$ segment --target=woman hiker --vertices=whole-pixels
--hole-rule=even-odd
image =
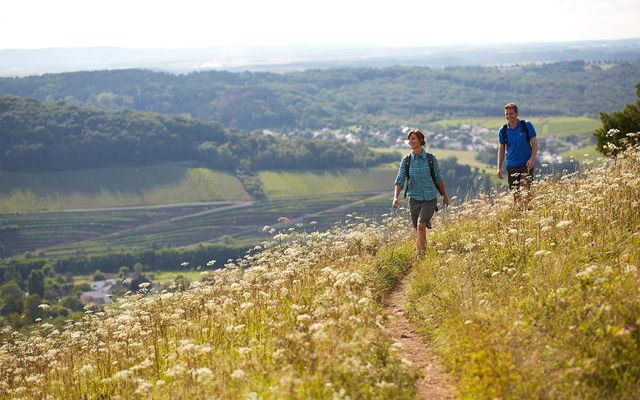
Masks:
[[[399,204],[399,196],[406,179],[407,183],[404,197],[409,196],[409,206],[413,228],[416,230],[416,252],[418,259],[425,255],[426,238],[426,228],[431,229],[431,218],[437,210],[437,197],[438,191],[442,196],[445,207],[449,205],[449,200],[436,157],[426,152],[423,148],[425,144],[425,136],[419,129],[413,129],[407,133],[407,139],[412,152],[402,159],[395,181],[393,204],[393,208],[397,208]]]

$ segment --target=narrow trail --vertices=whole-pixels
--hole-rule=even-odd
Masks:
[[[384,307],[393,317],[388,326],[391,338],[401,345],[399,352],[401,357],[410,361],[413,367],[420,375],[416,385],[416,400],[434,400],[455,399],[455,391],[452,377],[440,364],[436,355],[430,348],[424,337],[414,329],[406,314],[405,308],[406,300],[406,285],[407,277],[384,299]]]

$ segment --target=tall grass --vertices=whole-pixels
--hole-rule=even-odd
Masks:
[[[131,294],[103,310],[88,309],[83,320],[58,328],[46,322],[47,305],[42,306],[44,320],[34,331],[27,334],[4,329],[0,351],[0,398],[213,398],[236,399],[336,398],[408,399],[414,396],[415,375],[399,357],[384,328],[386,317],[379,301],[411,267],[413,251],[409,245],[396,246],[408,234],[404,218],[389,218],[380,224],[356,218],[356,223],[348,227],[338,227],[326,232],[298,233],[292,228],[276,234],[271,241],[240,260],[230,261],[222,269],[206,272],[203,280],[182,291],[178,288],[158,294]]]
[[[510,195],[479,199],[455,210],[438,222],[440,228],[431,235],[428,257],[416,270],[411,279],[410,298],[413,318],[435,345],[459,381],[461,397],[482,399],[593,398],[640,399],[640,276],[638,270],[640,258],[640,150],[636,148],[599,167],[585,170],[560,179],[548,179],[534,185],[529,210],[522,212],[513,207]]]

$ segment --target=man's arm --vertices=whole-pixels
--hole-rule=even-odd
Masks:
[[[535,160],[537,155],[538,149],[538,142],[536,137],[534,137],[530,139],[530,140],[532,147],[532,151],[530,159],[527,162],[527,167],[530,172],[534,167],[535,165]]]
[[[497,160],[497,176],[501,179],[503,179],[503,175],[502,170],[505,153],[505,145],[503,144],[499,144]],[[537,140],[536,142],[536,154],[537,152]],[[532,141],[536,139],[534,138],[533,137]]]

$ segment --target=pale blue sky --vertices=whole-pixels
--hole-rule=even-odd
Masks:
[[[112,0],[99,2],[92,0],[16,0],[3,2],[0,29],[0,49],[102,46],[113,46],[135,48],[195,48],[225,46],[309,44],[373,44],[397,46],[568,41],[631,38],[640,36],[640,0],[546,0],[524,1],[470,0],[449,1],[443,0],[326,0],[313,2],[301,0],[230,0],[214,1]]]

